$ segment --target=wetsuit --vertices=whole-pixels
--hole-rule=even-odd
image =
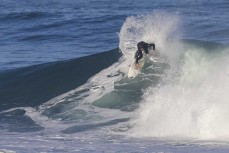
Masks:
[[[138,49],[135,54],[135,59],[136,59],[135,63],[137,64],[138,63],[141,58],[142,60],[143,54],[141,50],[141,48],[143,48],[145,53],[148,54],[148,49],[149,47],[153,47],[153,50],[155,50],[155,44],[149,44],[142,41],[137,44]]]

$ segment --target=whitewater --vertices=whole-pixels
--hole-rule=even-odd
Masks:
[[[130,40],[134,40],[134,38],[139,38],[144,41],[151,40],[156,43],[161,53],[166,55],[170,68],[166,73],[165,71],[166,76],[162,76],[162,82],[160,82],[158,86],[147,88],[143,96],[143,100],[140,105],[140,108],[137,112],[137,117],[136,126],[133,130],[133,136],[180,138],[185,138],[227,140],[228,138],[228,108],[228,94],[229,89],[227,85],[229,80],[228,76],[229,72],[228,65],[228,47],[224,47],[219,44],[206,44],[202,43],[202,47],[193,43],[187,44],[184,42],[179,41],[176,30],[179,26],[176,21],[178,17],[171,16],[163,13],[158,13],[141,18],[140,21],[136,18],[127,20],[126,25],[130,20],[131,25],[127,26],[136,28],[136,35],[131,34],[128,38]],[[135,27],[132,25],[140,25],[140,27]],[[149,24],[151,20],[154,24]],[[170,40],[171,37],[176,40]],[[163,24],[163,28],[159,26]],[[142,34],[142,38],[139,34],[138,33]]]
[[[133,152],[176,153],[198,153],[202,152],[215,153],[227,153],[229,149],[229,103],[228,99],[229,87],[229,45],[223,43],[193,39],[185,39],[183,18],[182,14],[158,10],[150,12],[127,16],[118,32],[119,42],[118,48],[78,58],[54,61],[0,72],[0,99],[1,103],[0,114],[0,132],[1,136],[0,147],[0,152],[8,153],[15,152]],[[140,41],[156,44],[156,50],[161,54],[157,57],[151,52],[147,56],[147,60],[141,72],[135,79],[129,80],[127,76],[128,70],[137,49],[136,44]]]

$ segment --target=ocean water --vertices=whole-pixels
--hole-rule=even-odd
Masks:
[[[17,2],[2,0],[0,4],[0,121],[0,152],[8,153],[15,152],[21,153],[86,152],[138,152],[161,153],[229,153],[229,147],[229,66],[229,23],[228,19],[229,11],[229,4],[228,0],[172,1],[128,0],[122,1],[100,0],[32,1],[22,0]],[[155,56],[151,50],[141,72],[137,77],[131,80],[127,77],[129,67],[133,61],[136,45],[140,41],[145,41],[149,43],[155,43],[159,55]]]

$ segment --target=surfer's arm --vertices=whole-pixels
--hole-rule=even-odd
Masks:
[[[154,51],[155,49],[155,44],[148,44],[148,48],[149,46],[151,48],[152,46]]]

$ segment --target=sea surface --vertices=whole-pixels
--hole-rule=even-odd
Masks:
[[[18,1],[0,0],[0,147],[0,152],[7,153],[50,153],[103,152],[113,153],[117,152],[182,153],[229,153],[229,147],[229,19],[229,0],[201,0],[197,1],[189,0],[163,0],[159,1],[145,0],[76,0],[64,0],[34,1],[22,0]],[[150,49],[144,66],[138,76],[132,80],[127,77],[128,70],[133,61],[137,43],[141,41],[156,44],[156,52]]]

